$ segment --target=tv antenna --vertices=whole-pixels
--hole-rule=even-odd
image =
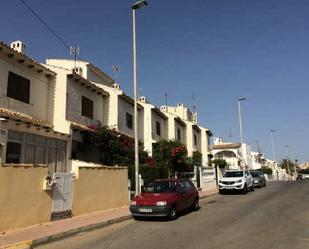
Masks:
[[[74,61],[74,69],[76,69],[76,64],[77,56],[78,56],[80,51],[79,47],[77,47],[76,43],[73,48],[71,45],[70,50],[70,54],[73,55]]]
[[[119,81],[120,66],[118,65],[114,65],[112,66],[113,70],[115,79],[119,84],[118,80]]]
[[[165,96],[165,106],[167,106],[168,100],[168,94],[166,92],[164,96]]]

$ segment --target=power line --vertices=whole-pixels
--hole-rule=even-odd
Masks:
[[[51,28],[34,10],[23,0],[18,0],[37,18],[53,35],[66,47],[66,48],[70,50],[70,46],[60,37],[61,36],[57,34],[56,31]]]

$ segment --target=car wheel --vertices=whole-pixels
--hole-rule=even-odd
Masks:
[[[178,218],[177,209],[176,211],[176,206],[172,206],[170,209],[169,216],[168,215],[169,219],[170,220],[176,220]]]
[[[224,194],[224,191],[220,189],[219,190],[219,194]]]
[[[255,191],[254,184],[252,182],[251,191],[254,192]]]
[[[266,187],[266,181],[264,184],[264,187]]]
[[[247,194],[247,185],[245,184],[243,189],[242,192],[243,194]]]
[[[193,203],[192,208],[193,211],[197,211],[199,208],[199,198],[196,198]]]

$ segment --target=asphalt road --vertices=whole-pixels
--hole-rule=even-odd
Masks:
[[[38,249],[90,249],[152,249],[179,248],[228,249],[299,249],[309,249],[309,181],[300,181],[298,182],[285,182],[269,183],[266,188],[258,189],[254,192],[250,192],[246,195],[219,195],[202,200],[200,210],[182,215],[176,221],[159,221],[155,220],[139,221],[131,220],[90,232],[81,234],[46,245],[39,246]]]

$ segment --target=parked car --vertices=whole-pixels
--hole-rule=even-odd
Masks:
[[[219,181],[219,193],[221,194],[227,191],[237,190],[238,191],[242,191],[242,193],[246,194],[248,190],[254,191],[254,188],[253,179],[249,171],[245,170],[228,170],[230,171],[226,171],[222,178]]]
[[[266,179],[263,173],[263,172],[256,170],[250,170],[250,173],[253,178],[253,182],[255,187],[265,187],[266,185]]]
[[[188,209],[197,210],[199,206],[199,195],[197,190],[193,183],[188,179],[160,179],[152,182],[148,187],[144,188],[142,193],[134,198],[130,206],[130,212],[134,218],[143,217],[167,217],[170,219],[176,219],[181,211]]]
[[[296,180],[303,180],[303,175],[299,175],[301,174],[297,175]]]

